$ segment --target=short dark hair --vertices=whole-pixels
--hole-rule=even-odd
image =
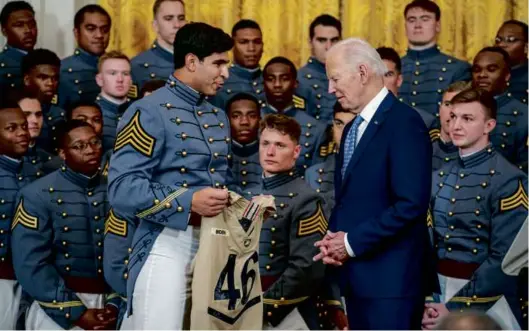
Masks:
[[[0,23],[2,27],[5,27],[9,18],[10,15],[15,12],[18,11],[26,10],[30,11],[34,16],[35,12],[32,6],[28,2],[24,1],[11,1],[6,4],[2,9],[0,13]]]
[[[400,57],[396,51],[395,49],[388,47],[380,47],[376,49],[382,60],[385,60],[390,61],[394,63],[396,68],[399,73],[401,72],[402,66]]]
[[[159,8],[163,2],[169,1],[176,2],[180,2],[184,7],[185,5],[183,0],[155,0],[154,4],[153,5],[153,16],[155,17],[159,9]]]
[[[287,135],[297,144],[299,144],[301,133],[301,127],[299,123],[293,118],[282,114],[267,114],[260,122],[259,133],[261,134],[266,129],[278,130],[282,134]]]
[[[100,5],[94,4],[90,4],[83,7],[78,11],[76,13],[74,17],[74,28],[79,29],[84,20],[84,18],[85,14],[90,13],[98,13],[107,17],[109,21],[110,26],[111,24],[111,18],[107,11],[102,7]]]
[[[259,25],[256,21],[248,19],[242,19],[235,23],[234,25],[231,32],[231,36],[234,37],[237,31],[243,29],[255,29],[260,31],[261,33],[261,29]]]
[[[490,47],[485,47],[480,50],[476,55],[475,57],[476,57],[480,54],[486,52],[490,52],[497,53],[501,54],[506,64],[507,68],[509,67],[509,56],[507,52],[502,48],[495,46],[488,46]]]
[[[53,52],[47,49],[35,49],[28,52],[28,54],[23,57],[21,64],[21,70],[23,76],[29,73],[33,69],[39,65],[51,65],[60,68],[61,62],[60,58]]]
[[[435,15],[436,21],[439,21],[441,17],[441,12],[439,7],[434,1],[428,0],[413,0],[412,2],[408,3],[404,10],[404,17],[406,17],[407,13],[410,9],[416,8],[420,8],[428,12],[434,13]]]
[[[496,119],[497,113],[497,104],[495,100],[493,95],[489,92],[485,90],[473,87],[463,90],[453,97],[451,101],[452,105],[468,103],[477,102],[481,104],[485,109],[486,117],[493,119]]]
[[[64,148],[68,135],[72,130],[83,127],[90,127],[93,131],[93,127],[88,123],[84,121],[78,120],[70,120],[66,121],[62,121],[56,124],[56,135],[55,135],[57,143],[56,147],[60,148]]]
[[[220,29],[201,22],[197,22],[187,24],[180,28],[176,34],[174,44],[174,59],[175,69],[182,68],[185,64],[185,56],[190,53],[196,55],[201,61],[206,57],[211,55],[214,53],[221,53],[229,51],[233,46],[233,42],[232,38]]]
[[[296,78],[297,80],[297,70],[293,62],[287,58],[280,56],[276,56],[268,61],[264,67],[263,70],[263,75],[265,75],[268,67],[273,64],[280,63],[280,64],[284,64],[290,67],[291,72],[295,80]]]
[[[525,42],[528,42],[528,24],[527,24],[524,22],[517,20],[508,20],[503,23],[501,27],[502,27],[508,24],[516,25],[522,28],[525,40]]]
[[[9,93],[0,93],[0,109],[15,108],[20,108],[18,104],[21,98],[21,96],[23,92],[22,90],[16,90],[12,91],[9,91]]]
[[[334,17],[330,15],[326,14],[324,14],[315,18],[311,23],[309,27],[309,36],[312,40],[315,34],[315,29],[318,25],[335,27],[338,30],[340,38],[342,34],[342,25],[340,21]]]
[[[228,114],[230,112],[231,106],[234,102],[242,100],[247,100],[252,102],[255,103],[260,115],[260,111],[258,99],[253,95],[248,93],[238,93],[236,94],[228,100],[228,101],[225,109]]]
[[[349,113],[351,112],[343,108],[339,102],[335,102],[334,106],[333,107],[333,117],[338,113]]]
[[[149,92],[151,93],[160,88],[165,86],[166,82],[166,81],[158,79],[154,79],[156,80],[150,80],[146,82],[145,82],[140,91],[139,97],[144,97],[145,93]]]
[[[66,117],[67,121],[72,120],[73,113],[77,108],[84,107],[91,107],[96,109],[100,112],[101,116],[103,116],[101,107],[95,102],[91,101],[81,100],[70,103],[66,108]]]
[[[10,105],[15,107],[19,107],[20,100],[21,101],[25,99],[38,99],[36,95],[25,89],[21,89],[19,90],[13,90],[8,93],[5,93],[6,95],[4,100]]]

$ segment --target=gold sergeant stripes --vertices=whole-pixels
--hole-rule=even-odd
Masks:
[[[128,92],[127,96],[130,98],[136,99],[138,96],[138,86],[134,84],[132,84]]]
[[[163,209],[164,209],[166,204],[169,203],[188,190],[185,188],[181,188],[177,190],[168,195],[165,199],[148,209],[141,212],[136,215],[136,217],[141,218],[143,218],[149,215],[157,213]]]
[[[135,150],[148,157],[151,157],[153,152],[155,143],[155,139],[146,132],[141,125],[140,118],[140,112],[141,111],[137,110],[130,122],[120,131],[116,139],[114,149],[114,153],[127,145],[131,145]]]
[[[17,207],[13,220],[12,224],[11,229],[15,228],[17,224],[20,224],[27,228],[32,229],[37,229],[38,225],[38,218],[34,216],[32,216],[24,209],[23,204],[23,199],[21,199],[21,200]]]
[[[508,211],[516,208],[520,206],[524,207],[527,211],[528,207],[528,197],[522,182],[519,180],[519,185],[517,190],[514,194],[507,198],[501,199],[500,204],[500,211]]]
[[[119,218],[114,214],[113,209],[111,209],[108,215],[107,219],[105,223],[105,228],[104,233],[106,234],[110,232],[111,233],[119,236],[126,237],[127,235],[127,229],[128,229],[126,221]]]
[[[297,234],[299,237],[306,236],[316,233],[320,233],[324,236],[326,232],[328,227],[328,222],[325,217],[322,210],[321,206],[318,202],[316,212],[311,216],[306,219],[300,220],[298,228],[298,232]]]
[[[433,217],[431,211],[431,210],[429,207],[427,214],[427,226],[429,227],[433,227]]]
[[[293,98],[293,103],[295,108],[305,109],[305,100],[302,98],[298,96],[294,95]]]
[[[432,142],[436,141],[440,136],[440,129],[433,129],[429,131],[429,133],[431,141]]]

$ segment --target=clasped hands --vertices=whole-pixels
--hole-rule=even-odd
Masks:
[[[340,231],[336,232],[327,231],[327,233],[322,240],[316,242],[314,246],[319,248],[320,253],[313,257],[313,260],[316,261],[322,260],[324,264],[336,266],[341,266],[346,260],[350,258],[349,254],[347,252],[345,244],[345,232]]]

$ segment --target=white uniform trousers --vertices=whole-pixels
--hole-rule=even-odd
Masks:
[[[157,238],[147,259],[141,270],[135,283],[132,301],[133,313],[123,323],[121,329],[148,330],[176,330],[189,329],[191,305],[191,286],[192,282],[193,260],[198,250],[200,231],[199,227],[188,226],[185,232],[168,228],[164,228]]]
[[[0,279],[0,330],[12,330],[16,329],[16,322],[18,315],[19,306],[21,297],[21,288],[19,284],[16,280]]]

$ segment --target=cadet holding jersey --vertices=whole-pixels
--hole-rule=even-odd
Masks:
[[[228,77],[228,52],[233,46],[233,40],[221,30],[202,23],[191,23],[183,27],[177,32],[174,45],[175,71],[165,86],[131,105],[126,111],[118,125],[118,132],[109,170],[109,199],[117,219],[114,226],[107,228],[120,236],[125,236],[129,226],[138,226],[133,239],[127,265],[127,271],[122,275],[127,281],[128,312],[130,325],[126,327],[134,329],[181,329],[187,327],[184,322],[189,306],[191,279],[191,263],[198,249],[200,218],[216,216],[225,208],[228,201],[228,191],[222,188],[232,181],[231,171],[228,166],[230,155],[229,123],[226,114],[205,101],[205,95],[213,96]]]

